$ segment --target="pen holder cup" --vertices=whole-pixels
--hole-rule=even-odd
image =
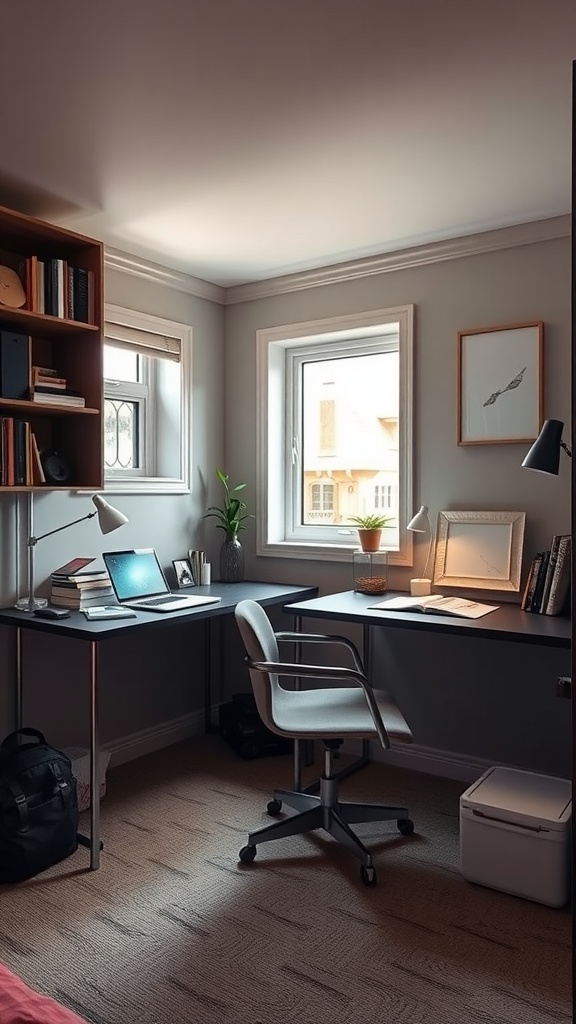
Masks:
[[[384,550],[369,553],[359,549],[353,552],[353,577],[354,591],[360,593],[371,595],[380,595],[386,593],[388,586],[388,553]]]

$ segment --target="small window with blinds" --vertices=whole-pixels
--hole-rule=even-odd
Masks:
[[[191,327],[116,306],[107,305],[105,312],[104,351],[104,452],[106,485],[108,490],[166,493],[189,491],[189,374],[187,370],[190,361]]]

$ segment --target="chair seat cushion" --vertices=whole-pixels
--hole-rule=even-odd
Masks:
[[[292,691],[276,688],[273,697],[272,712],[274,723],[280,732],[295,737],[323,739],[346,736],[368,739],[378,737],[364,692],[360,687],[339,687],[335,688]],[[405,742],[412,742],[412,735],[410,729],[395,701],[385,692],[374,690],[374,695],[376,699],[390,739]]]

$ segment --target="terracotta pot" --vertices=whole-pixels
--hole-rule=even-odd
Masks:
[[[374,552],[379,551],[382,533],[382,529],[371,529],[359,528],[358,533],[361,549],[366,552]]]

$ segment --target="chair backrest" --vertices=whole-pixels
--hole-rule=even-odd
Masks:
[[[261,605],[251,600],[243,600],[236,605],[235,617],[249,659],[254,662],[276,662],[280,660],[278,646],[270,620]],[[277,675],[261,670],[248,667],[254,696],[259,714],[265,725],[273,732],[280,733],[274,722],[272,711],[272,692],[279,684]]]

